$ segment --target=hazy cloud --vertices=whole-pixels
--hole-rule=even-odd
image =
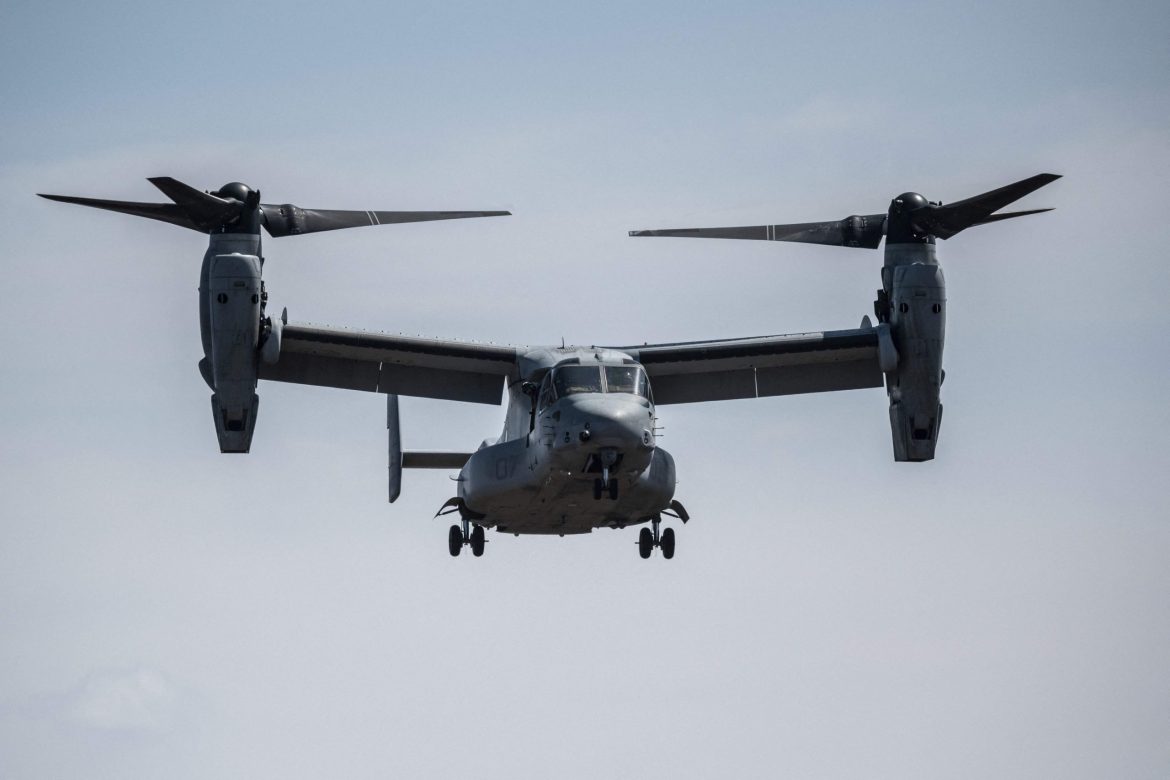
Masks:
[[[66,714],[69,720],[94,729],[152,733],[165,731],[171,726],[176,696],[174,688],[162,673],[147,667],[132,670],[96,673],[85,680],[69,698],[66,705]]]

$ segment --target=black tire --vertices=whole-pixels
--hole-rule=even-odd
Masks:
[[[449,552],[451,556],[458,557],[462,549],[464,540],[463,534],[459,525],[452,525],[449,531],[448,542]]]
[[[609,498],[612,500],[617,500],[619,487],[617,478],[615,478],[610,480],[608,487]]]
[[[652,530],[645,527],[640,530],[638,541],[639,554],[642,559],[648,559],[652,552],[654,544]]]
[[[593,493],[594,500],[600,500],[602,496],[603,490],[603,481],[599,478],[594,480]]]
[[[664,559],[671,559],[674,555],[676,542],[674,528],[668,528],[661,532],[660,545]]]
[[[483,555],[485,547],[485,531],[483,527],[477,525],[473,527],[470,536],[470,544],[472,552],[475,557],[479,557]]]

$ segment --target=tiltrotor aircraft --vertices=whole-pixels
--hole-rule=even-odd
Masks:
[[[200,320],[204,352],[198,368],[210,388],[213,417],[222,453],[248,453],[257,419],[259,379],[382,393],[388,395],[389,501],[399,497],[403,468],[458,469],[457,492],[435,515],[458,513],[461,522],[449,528],[448,549],[454,557],[467,545],[476,557],[485,552],[485,527],[512,534],[573,534],[640,524],[638,552],[647,559],[656,547],[672,559],[676,544],[673,528],[661,529],[663,515],[687,522],[689,514],[675,498],[674,459],[656,443],[658,405],[886,386],[895,461],[919,462],[933,459],[940,428],[946,290],[934,243],[970,227],[1050,209],[995,213],[1060,176],[1041,174],[946,206],[910,192],[894,198],[887,212],[827,222],[746,227],[635,231],[629,235],[752,239],[877,248],[885,237],[885,260],[875,306],[876,326],[866,317],[857,329],[624,347],[498,346],[296,324],[266,315],[267,293],[262,280],[261,225],[274,237],[366,225],[508,214],[500,211],[442,212],[321,211],[261,204],[259,192],[236,182],[208,194],[169,178],[150,179],[173,203],[134,203],[48,195],[42,197],[166,221],[210,234],[200,279]],[[504,392],[508,402],[502,434],[471,453],[403,452],[399,429],[397,395],[500,405]]]

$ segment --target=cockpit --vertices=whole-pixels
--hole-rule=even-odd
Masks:
[[[539,406],[542,410],[560,398],[581,393],[619,393],[636,395],[648,401],[652,400],[648,379],[642,367],[635,365],[564,365],[554,368],[545,376],[540,389]]]

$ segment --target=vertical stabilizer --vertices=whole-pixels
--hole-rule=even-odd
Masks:
[[[394,503],[401,493],[402,466],[403,457],[402,453],[398,406],[398,395],[388,393],[387,398],[388,459],[389,463],[389,488],[388,497],[390,503]]]

